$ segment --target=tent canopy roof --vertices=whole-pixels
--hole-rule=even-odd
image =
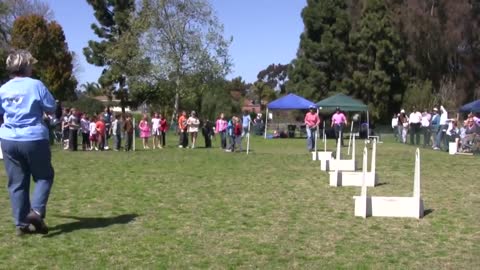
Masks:
[[[334,109],[337,107],[344,111],[368,111],[368,106],[363,103],[364,102],[359,101],[341,93],[335,95],[322,100],[316,104],[319,108],[320,109],[324,109],[328,110],[330,109]]]
[[[308,100],[304,98],[291,93],[271,102],[267,104],[267,108],[270,110],[294,110],[309,109],[310,106],[316,106],[315,103]]]
[[[474,101],[464,105],[458,110],[461,112],[480,112],[480,99],[475,101]]]

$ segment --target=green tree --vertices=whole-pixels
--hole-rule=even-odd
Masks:
[[[11,46],[15,48],[28,50],[37,58],[38,62],[34,68],[34,76],[42,80],[56,98],[60,100],[72,100],[76,98],[75,91],[77,81],[73,75],[72,54],[69,50],[62,27],[54,21],[48,23],[43,17],[36,15],[31,15],[17,18],[14,23],[11,38]]]
[[[91,97],[99,96],[103,94],[103,92],[100,85],[98,83],[94,82],[87,82],[80,85],[80,90],[82,94],[86,96]]]
[[[151,73],[147,76],[159,80],[172,80],[175,84],[175,95],[172,103],[173,107],[172,121],[176,118],[176,114],[181,106],[180,99],[188,99],[190,95],[199,95],[192,90],[204,91],[206,83],[214,82],[218,79],[222,78],[229,72],[231,64],[228,52],[229,41],[225,40],[223,36],[223,27],[219,22],[209,2],[205,0],[143,0],[141,13],[148,23],[143,46],[146,56],[150,59],[152,66]],[[194,78],[201,84],[193,88],[188,86],[188,80]],[[198,76],[203,77],[198,80]]]
[[[293,60],[288,71],[289,81],[287,85],[288,92],[295,92],[309,99],[318,100],[332,93],[345,91],[343,86],[345,78],[347,78],[348,64],[349,61],[347,52],[349,40],[350,22],[347,10],[347,5],[345,0],[308,0],[307,5],[302,12],[302,16],[305,27],[305,29],[300,38],[300,45],[297,54],[297,58]]]
[[[94,10],[94,14],[99,24],[92,24],[91,27],[94,32],[100,39],[100,41],[90,40],[88,43],[88,47],[84,48],[84,54],[88,63],[104,68],[99,80],[100,85],[107,90],[106,95],[111,98],[115,95],[120,100],[120,104],[123,110],[128,102],[128,77],[136,70],[134,67],[139,52],[138,45],[138,32],[133,31],[132,27],[135,8],[135,0],[116,1],[112,0],[87,0]]]
[[[353,84],[352,94],[364,100],[368,105],[373,119],[388,118],[390,114],[398,110],[401,103],[402,97],[405,87],[405,71],[406,67],[403,47],[398,34],[392,23],[390,15],[383,0],[365,0],[363,10],[357,31],[351,35],[353,66],[353,72],[352,76]]]

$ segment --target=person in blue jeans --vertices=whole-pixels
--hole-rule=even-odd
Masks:
[[[0,129],[0,136],[5,168],[8,178],[8,188],[14,221],[16,226],[16,234],[20,236],[29,233],[39,233],[44,234],[48,233],[48,228],[44,221],[47,203],[54,179],[54,170],[51,164],[51,155],[49,141],[49,132],[42,119],[43,114],[55,112],[56,104],[53,97],[41,81],[30,78],[32,74],[32,65],[37,62],[28,51],[18,50],[8,55],[6,62],[7,69],[13,78],[0,87],[0,113],[4,113],[4,122]],[[31,176],[36,184],[30,201],[30,192]]]

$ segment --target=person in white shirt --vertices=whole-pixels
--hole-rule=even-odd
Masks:
[[[420,135],[421,127],[422,115],[418,109],[414,108],[409,118],[410,132],[410,142],[413,146],[414,144],[419,145],[420,143]]]
[[[391,121],[391,125],[393,132],[395,140],[396,141],[400,140],[399,139],[398,126],[398,116],[395,112],[395,115],[394,113]]]
[[[436,150],[440,150],[442,146],[442,142],[444,142],[444,149],[448,149],[447,141],[445,140],[445,136],[448,126],[448,122],[447,124],[448,118],[448,113],[444,107],[440,105],[440,118],[439,127],[438,131],[436,135],[436,144],[434,148],[432,149]]]
[[[89,130],[90,149],[88,150],[92,150],[94,149],[98,151],[97,144],[97,134],[95,118],[93,115],[90,119]]]
[[[430,145],[431,133],[430,129],[431,123],[431,115],[426,108],[424,111],[422,114],[421,126],[422,132],[424,136],[424,142],[423,146],[426,147]]]
[[[151,121],[152,125],[153,144],[153,149],[157,148],[155,147],[162,148],[160,144],[160,134],[161,136],[160,127],[160,122],[161,120],[158,113],[155,113],[154,116]]]

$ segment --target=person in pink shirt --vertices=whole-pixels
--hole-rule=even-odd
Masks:
[[[316,111],[316,107],[312,104],[309,108],[309,112],[305,115],[304,122],[306,126],[307,136],[307,147],[309,151],[313,151],[315,146],[315,139],[317,127],[320,125],[320,119],[317,112]]]
[[[331,119],[331,127],[334,128],[335,132],[336,139],[336,143],[338,143],[338,138],[341,138],[341,146],[344,146],[343,137],[343,133],[344,127],[348,124],[347,121],[345,114],[341,111],[339,107],[337,107],[336,110]]]
[[[227,147],[226,135],[227,127],[228,122],[225,120],[224,113],[221,113],[218,119],[216,120],[215,131],[216,134],[220,134],[221,140],[221,147],[222,149],[226,149]]]

